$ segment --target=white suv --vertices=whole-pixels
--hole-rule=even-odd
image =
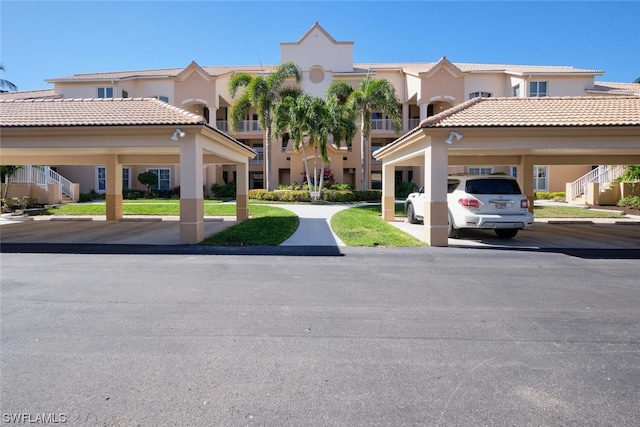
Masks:
[[[511,238],[517,235],[518,230],[532,226],[534,221],[533,215],[528,211],[529,203],[527,197],[523,195],[515,178],[507,176],[493,175],[453,175],[448,177],[448,223],[449,237],[457,237],[459,229],[469,228],[474,229],[493,229],[498,237]],[[414,224],[423,220],[424,214],[424,192],[421,188],[420,191],[409,195],[405,202],[405,208],[409,222]]]

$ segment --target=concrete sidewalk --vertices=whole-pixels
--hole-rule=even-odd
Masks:
[[[281,246],[346,246],[333,232],[330,226],[330,219],[335,213],[353,206],[354,205],[292,205],[273,205],[277,207],[286,209],[296,214],[299,218],[300,222],[298,228],[291,237],[281,244]]]

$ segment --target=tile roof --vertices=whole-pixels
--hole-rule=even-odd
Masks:
[[[45,89],[41,90],[23,91],[14,92],[10,92],[0,93],[0,100],[30,99],[53,98],[61,98],[63,95],[56,94],[54,89]]]
[[[612,94],[632,94],[640,96],[640,83],[633,83],[611,82],[606,82],[596,81],[593,88],[587,89],[588,92],[602,92]]]
[[[464,72],[481,72],[527,74],[602,74],[605,72],[600,70],[579,69],[569,66],[543,66],[521,65],[489,64],[459,63],[451,63]],[[48,83],[71,81],[87,81],[120,80],[139,78],[168,78],[177,76],[185,67],[180,68],[174,68],[94,73],[76,74],[70,76],[47,79]],[[439,62],[426,62],[422,63],[359,63],[353,64],[353,70],[332,70],[337,73],[358,72],[365,72],[369,70],[393,70],[397,69],[416,74],[429,72]],[[233,72],[269,72],[274,70],[278,65],[256,65],[228,66],[206,66],[200,67],[213,77]]]
[[[56,82],[73,81],[86,81],[123,80],[139,78],[171,78],[176,76],[186,68],[173,68],[146,70],[140,70],[107,72],[75,74],[70,76],[47,79],[46,81],[50,83]],[[254,72],[269,72],[274,70],[277,66],[268,66],[252,65],[250,66],[206,66],[201,68],[211,76],[218,76],[233,72],[245,72],[249,73]]]
[[[205,118],[153,98],[136,98],[82,99],[68,98],[62,99],[0,100],[0,127],[81,126],[164,125],[175,125],[206,124]]]
[[[551,97],[529,98],[502,97],[490,98],[475,98],[458,105],[439,114],[422,120],[419,127],[424,128],[465,127],[547,127],[570,126],[640,126],[640,97],[628,96],[605,97],[599,96],[592,97]]]
[[[438,128],[525,127],[579,127],[624,126],[637,127],[640,135],[640,97],[631,96],[560,97],[516,98],[503,97],[489,98],[474,98],[421,121],[419,126],[373,153],[376,158],[393,148],[404,143],[410,137],[423,129]]]
[[[487,64],[466,63],[462,63],[450,62],[464,73],[476,73],[480,72],[522,74],[601,74],[605,72],[601,70],[580,69],[570,66],[550,66],[528,65]],[[378,70],[393,69],[401,69],[412,74],[426,73],[433,69],[439,62],[426,62],[424,63],[382,63],[360,64],[354,64],[354,68]]]

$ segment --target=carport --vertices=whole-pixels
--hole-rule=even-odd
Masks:
[[[257,154],[252,149],[207,124],[205,118],[152,98],[128,98],[124,99],[69,99],[0,101],[1,125],[0,165],[106,165],[106,220],[118,220],[122,218],[122,165],[179,164],[180,188],[180,241],[184,244],[195,244],[204,240],[203,164],[228,164],[236,166],[236,216],[239,221],[248,219],[248,161]]]
[[[519,184],[529,199],[533,210],[533,165],[619,165],[640,164],[640,97],[604,97],[489,98],[474,98],[439,114],[423,120],[417,128],[373,153],[374,159],[382,161],[383,180],[382,199],[382,216],[387,221],[393,221],[395,209],[395,167],[422,166],[425,197],[424,241],[432,246],[447,246],[447,198],[446,185],[448,165],[517,165]]]

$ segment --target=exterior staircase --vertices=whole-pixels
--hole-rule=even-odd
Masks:
[[[575,181],[567,184],[566,193],[566,201],[575,204],[585,204],[589,184],[594,183],[599,184],[599,190],[601,195],[614,191],[608,186],[617,178],[624,174],[626,166],[615,166],[601,165]]]
[[[10,183],[28,183],[37,185],[43,192],[49,192],[50,184],[57,184],[58,189],[57,200],[61,203],[72,203],[77,201],[79,194],[77,194],[78,185],[73,183],[52,169],[48,166],[38,166],[26,165],[21,167],[13,174],[9,180]]]

